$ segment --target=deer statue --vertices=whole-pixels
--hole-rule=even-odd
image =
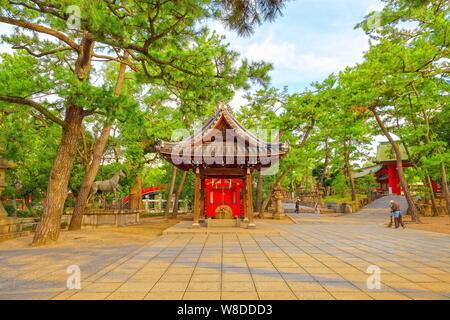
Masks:
[[[121,170],[117,172],[116,172],[112,178],[107,180],[101,181],[96,181],[92,184],[91,193],[91,197],[95,195],[98,191],[109,192],[113,191],[114,193],[114,199],[116,199],[116,194],[118,189],[120,177],[126,177],[125,172],[124,174]]]

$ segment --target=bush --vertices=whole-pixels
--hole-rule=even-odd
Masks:
[[[344,174],[343,173],[339,173],[333,180],[331,184],[332,187],[336,195],[341,196],[339,197],[343,198],[350,192],[350,188],[348,184],[348,182]]]
[[[13,216],[14,214],[14,207],[8,202],[4,202],[2,203],[8,215],[9,216]]]
[[[377,181],[375,176],[371,174],[368,174],[358,179],[354,179],[355,183],[355,186],[356,190],[367,192],[368,192],[372,191],[373,187],[376,187],[377,185]]]

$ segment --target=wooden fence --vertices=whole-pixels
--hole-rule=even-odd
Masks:
[[[144,211],[148,213],[158,213],[164,211],[165,208],[167,203],[167,200],[161,199],[152,199],[146,198],[142,200],[144,205]],[[179,208],[178,212],[181,213],[185,213],[190,211],[190,201],[186,200],[179,200]],[[174,200],[171,200],[170,207],[170,211],[171,213],[174,205]]]

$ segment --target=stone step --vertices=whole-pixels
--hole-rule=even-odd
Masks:
[[[239,227],[239,223],[238,219],[205,219],[206,226],[209,228],[212,227]]]

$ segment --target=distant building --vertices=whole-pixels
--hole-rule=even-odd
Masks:
[[[402,192],[400,184],[400,181],[396,166],[396,159],[394,151],[390,143],[388,142],[380,142],[377,149],[376,161],[376,165],[365,167],[354,173],[352,178],[357,179],[369,174],[374,174],[378,183],[377,187],[377,191],[389,194],[396,194],[400,195]],[[402,163],[404,168],[413,166],[412,165],[409,160],[405,149],[403,145],[399,144],[400,151],[402,159]],[[432,181],[433,188],[435,192],[438,190],[437,184]]]

